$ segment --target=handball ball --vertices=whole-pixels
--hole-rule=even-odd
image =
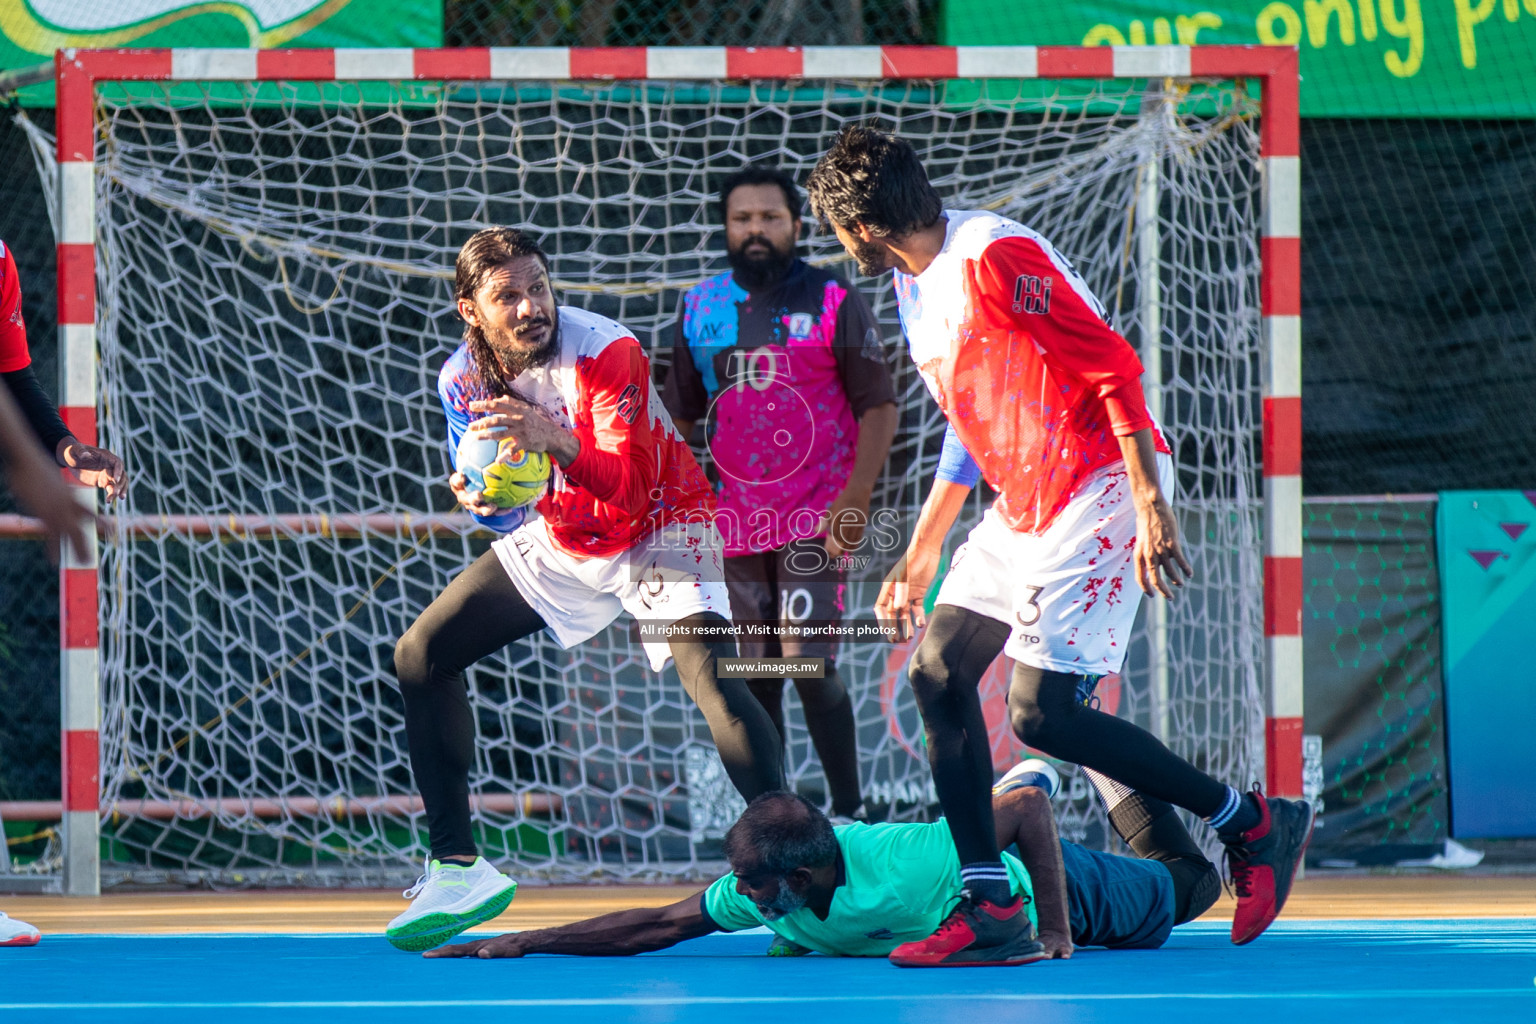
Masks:
[[[510,440],[499,441],[475,439],[466,434],[456,450],[455,469],[466,478],[466,487],[472,491],[480,491],[485,501],[498,507],[510,509],[532,504],[545,494],[551,471],[549,457],[543,452],[526,452],[516,448]]]

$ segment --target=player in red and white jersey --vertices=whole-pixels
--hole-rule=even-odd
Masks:
[[[881,587],[876,615],[925,630],[908,672],[924,720],[933,778],[959,852],[968,895],[951,920],[928,939],[897,948],[892,961],[913,967],[1008,963],[1029,927],[992,849],[991,766],[977,684],[999,652],[1015,661],[1008,700],[1014,731],[1031,747],[1086,767],[1110,809],[1111,822],[1130,842],[1145,823],[1115,811],[1127,786],[1205,817],[1225,844],[1239,901],[1231,937],[1239,944],[1255,939],[1279,913],[1311,832],[1308,804],[1239,792],[1195,769],[1142,729],[1089,706],[1098,679],[1121,668],[1141,591],[1170,598],[1191,574],[1167,498],[1174,479],[1169,446],[1146,409],[1136,353],[1107,322],[1102,306],[1066,260],[1039,234],[993,213],[946,211],[911,145],[870,126],[842,130],[806,183],[813,209],[868,275],[891,270],[912,358],[949,422],[940,469],[903,558]],[[1000,497],[956,553],[926,624],[921,605],[938,569],[942,543],[980,475]]]
[[[1028,228],[990,212],[946,211],[944,246],[920,275],[893,274],[900,314],[911,356],[928,388],[949,417],[950,430],[988,480],[998,482],[997,515],[1010,530],[1037,536],[1048,531],[1088,477],[1124,460],[1120,440],[1148,430],[1154,451],[1167,455],[1171,450],[1147,411],[1140,383],[1142,367],[1133,349],[1108,325],[1103,307],[1075,271],[1047,240]],[[1170,543],[1164,552],[1165,568],[1177,568],[1177,538],[1168,519]]]
[[[102,489],[108,503],[125,494],[126,480],[123,462],[116,454],[78,439],[63,422],[56,407],[36,378],[27,342],[18,269],[11,249],[0,240],[0,375],[37,439],[53,459],[81,484]]]
[[[456,263],[456,293],[466,339],[440,373],[439,391],[448,420],[451,452],[465,431],[548,455],[557,468],[536,512],[499,510],[454,472],[449,484],[465,509],[503,535],[437,597],[396,644],[395,663],[405,707],[410,760],[429,823],[431,858],[410,907],[390,924],[387,935],[400,948],[426,949],[504,910],[516,885],[478,856],[471,829],[468,783],[475,729],[463,674],[468,665],[543,628],[566,648],[585,642],[627,610],[641,621],[647,655],[657,671],[672,657],[685,690],[703,712],[729,777],[746,800],[783,786],[778,734],[745,681],[718,678],[717,660],[736,655],[712,490],[652,385],[648,359],[630,330],[606,317],[556,303],[545,254],[532,238],[508,228],[480,231],[464,244]]]

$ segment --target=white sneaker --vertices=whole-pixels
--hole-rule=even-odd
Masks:
[[[36,945],[40,940],[40,931],[32,925],[9,917],[5,913],[0,913],[0,947],[19,947]]]
[[[1060,786],[1060,777],[1056,769],[1047,762],[1038,758],[1029,758],[1014,766],[993,786],[992,793],[996,796],[1026,786],[1036,786],[1044,791],[1048,799],[1054,797]]]
[[[1475,867],[1481,863],[1486,852],[1467,848],[1454,840],[1448,838],[1443,841],[1443,851],[1427,859],[1397,861],[1396,867],[1427,867],[1441,869],[1463,869]]]
[[[411,906],[389,923],[386,932],[387,940],[398,949],[420,952],[441,945],[465,930],[494,919],[506,909],[515,895],[518,883],[496,869],[482,857],[469,866],[429,860],[424,874],[403,895],[412,901]]]

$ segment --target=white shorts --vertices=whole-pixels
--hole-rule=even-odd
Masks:
[[[597,634],[627,610],[639,620],[667,625],[695,613],[713,612],[730,621],[730,602],[723,571],[723,542],[713,522],[671,523],[627,551],[611,556],[576,557],[560,549],[550,537],[545,519],[538,518],[499,538],[492,546],[508,575],[563,648],[570,649]],[[643,642],[652,668],[660,672],[671,655],[669,643],[662,639]]]
[[[1010,529],[991,508],[956,552],[935,603],[960,607],[1009,624],[1011,630],[1003,652],[1016,661],[1047,670],[1084,675],[1104,675],[1121,670],[1141,595],[1133,564],[1136,516],[1124,464],[1116,464],[1091,475],[1044,534],[1030,535]],[[1157,469],[1164,494],[1171,495],[1174,475],[1171,456],[1157,453]]]

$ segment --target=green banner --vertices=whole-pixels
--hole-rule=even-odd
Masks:
[[[105,0],[96,4],[72,0],[0,0],[0,67],[11,69],[51,61],[56,50],[65,48],[218,47],[260,48],[301,47],[441,47],[443,36],[442,0]],[[54,88],[49,84],[21,90],[22,103],[31,106],[52,106]]]
[[[945,44],[1034,45],[1271,44],[1298,46],[1301,60],[1301,106],[1303,116],[1536,118],[1536,0],[1228,0],[1184,5],[1156,0],[1096,0],[1067,4],[987,0],[945,0],[941,23]]]

